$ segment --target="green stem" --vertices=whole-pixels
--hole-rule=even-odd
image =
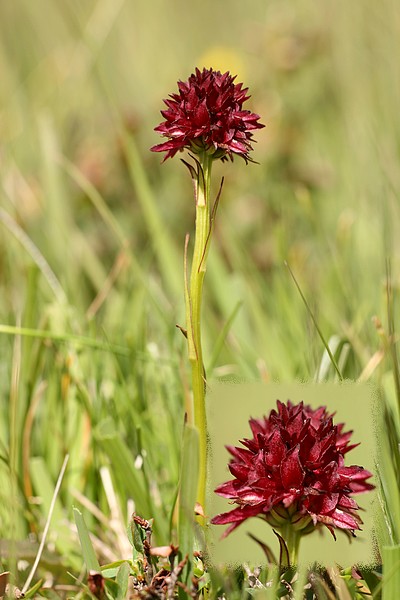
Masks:
[[[192,373],[192,381],[194,416],[194,424],[199,434],[199,470],[198,479],[197,502],[205,509],[206,486],[207,476],[207,431],[205,401],[205,376],[202,353],[201,334],[201,310],[203,286],[210,239],[211,227],[210,187],[211,177],[212,157],[205,152],[199,156],[199,162],[201,166],[199,170],[196,188],[196,213],[195,240],[189,287],[186,296],[186,316],[188,343],[188,350]]]
[[[289,564],[286,564],[286,559],[283,560],[280,566],[281,568],[292,567],[298,565],[298,556],[299,546],[302,534],[302,533],[294,528],[290,522],[280,528],[280,533],[286,544],[288,550],[289,558]]]

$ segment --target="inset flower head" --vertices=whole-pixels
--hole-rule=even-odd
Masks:
[[[178,151],[186,148],[195,153],[207,151],[216,159],[227,160],[228,156],[232,161],[234,153],[241,156],[246,162],[250,160],[249,153],[252,149],[252,131],[265,126],[258,122],[259,115],[242,109],[243,103],[251,97],[247,95],[248,88],[242,88],[242,83],[234,83],[235,78],[228,72],[223,74],[210,68],[202,71],[196,68],[195,73],[190,76],[187,82],[178,81],[178,93],[172,94],[164,102],[168,108],[160,112],[166,120],[154,129],[169,139],[165,142],[152,147],[151,150],[157,152],[167,152],[164,160],[175,155]]]
[[[215,524],[231,524],[224,535],[228,534],[249,517],[262,516],[272,525],[277,528],[290,521],[296,529],[308,533],[318,526],[326,526],[334,536],[335,527],[352,533],[359,528],[362,521],[357,512],[359,508],[352,495],[374,489],[373,485],[366,481],[373,475],[361,466],[345,466],[344,455],[357,445],[349,445],[352,432],[344,432],[344,423],[334,425],[332,416],[324,406],[315,410],[303,404],[294,405],[289,401],[285,404],[277,400],[277,410],[272,410],[268,416],[258,420],[252,418],[249,423],[253,434],[253,438],[240,441],[244,448],[228,446],[228,450],[233,457],[228,466],[234,479],[217,487],[215,492],[237,504],[237,508],[214,517],[211,522]]]

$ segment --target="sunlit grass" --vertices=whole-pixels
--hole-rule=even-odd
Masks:
[[[62,462],[68,452],[69,464],[57,502],[38,576],[50,571],[56,583],[74,583],[67,570],[79,575],[83,562],[73,521],[73,504],[79,506],[96,541],[95,547],[100,564],[115,560],[122,548],[114,529],[78,500],[84,498],[98,508],[106,520],[118,514],[125,529],[133,509],[146,518],[153,518],[156,545],[174,542],[176,519],[174,508],[179,478],[185,398],[191,391],[183,338],[175,324],[184,325],[183,252],[185,234],[192,231],[194,212],[190,180],[178,160],[160,168],[160,159],[147,151],[157,140],[152,128],[158,123],[161,99],[202,60],[229,61],[229,70],[238,70],[252,90],[251,106],[268,126],[259,136],[254,158],[261,164],[216,166],[215,177],[226,175],[207,276],[204,318],[204,356],[209,379],[285,381],[335,378],[335,371],[323,361],[324,345],[285,265],[287,261],[326,340],[349,344],[344,376],[352,380],[369,379],[381,390],[379,398],[385,425],[380,463],[382,507],[377,536],[392,571],[399,559],[400,525],[398,510],[399,465],[393,458],[400,433],[392,350],[398,336],[399,216],[400,169],[398,165],[400,88],[395,57],[399,55],[398,8],[389,0],[378,5],[338,2],[318,6],[310,0],[245,3],[230,0],[228,14],[224,4],[206,1],[190,9],[180,0],[172,8],[160,0],[132,3],[108,0],[62,3],[21,1],[0,7],[0,205],[0,529],[2,566],[6,569],[18,557],[17,585],[22,587],[37,550]],[[388,324],[385,257],[391,257],[391,281],[394,297]],[[108,468],[118,509],[110,505],[110,493],[99,472]]]

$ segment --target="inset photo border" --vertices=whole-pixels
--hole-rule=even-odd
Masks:
[[[373,476],[367,480],[376,486],[377,480],[374,474],[376,453],[377,399],[375,388],[369,384],[345,383],[303,383],[280,384],[246,383],[233,384],[213,383],[208,396],[209,459],[209,483],[207,509],[210,520],[217,515],[236,509],[238,505],[214,492],[215,488],[225,482],[234,479],[227,466],[233,456],[227,451],[226,446],[244,447],[239,440],[254,438],[249,423],[250,418],[260,419],[277,409],[277,399],[286,404],[289,399],[293,405],[302,402],[315,410],[322,406],[326,407],[328,413],[334,414],[333,424],[345,423],[342,432],[353,431],[348,445],[360,444],[345,454],[345,466],[358,465],[371,472]],[[362,520],[361,530],[356,532],[356,537],[350,539],[341,529],[335,528],[336,541],[326,526],[320,527],[301,538],[298,563],[309,564],[317,563],[323,566],[336,565],[347,566],[351,564],[373,565],[377,562],[374,526],[374,516],[377,499],[376,489],[351,496],[361,508],[355,512]],[[221,538],[228,525],[210,525],[208,545],[209,560],[212,565],[261,564],[266,562],[265,554],[259,545],[249,535],[254,536],[269,546],[275,555],[279,557],[279,542],[273,531],[273,527],[260,517],[250,517],[222,540]]]

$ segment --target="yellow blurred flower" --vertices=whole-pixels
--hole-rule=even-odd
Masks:
[[[223,73],[229,71],[237,75],[237,79],[240,81],[246,80],[247,75],[246,71],[245,62],[241,54],[232,48],[224,46],[213,46],[200,56],[197,63],[200,67],[211,68],[217,69]]]

